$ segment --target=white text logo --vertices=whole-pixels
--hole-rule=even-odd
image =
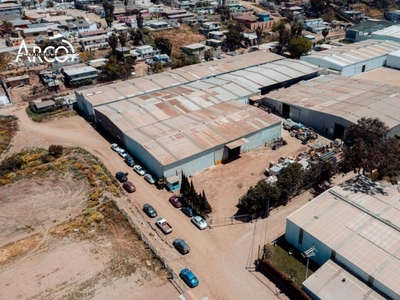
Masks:
[[[61,63],[74,61],[77,55],[73,46],[68,41],[63,39],[61,43],[67,46],[62,45],[55,48],[54,46],[50,46],[46,47],[43,51],[39,46],[33,46],[31,53],[30,54],[28,50],[25,42],[23,39],[18,52],[18,54],[14,62],[18,62],[21,57],[27,58],[27,61],[35,63],[38,62],[43,63],[43,60],[50,63],[56,61]],[[61,57],[57,57],[60,51],[67,53]]]

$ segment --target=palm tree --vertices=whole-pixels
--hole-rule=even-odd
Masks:
[[[128,0],[124,0],[123,2],[125,7],[125,16],[127,16],[127,10]]]
[[[14,28],[13,24],[9,21],[7,20],[3,20],[1,26],[2,31],[5,33],[9,34],[12,30]]]
[[[257,40],[258,48],[259,50],[259,45],[260,47],[263,31],[263,29],[259,26],[257,27],[255,32],[257,36]]]
[[[127,37],[127,33],[124,31],[125,32],[121,32],[119,35],[119,41],[122,47],[125,47],[128,39]]]
[[[326,40],[327,35],[328,37],[329,31],[327,28],[324,28],[321,33],[322,33],[322,34],[324,38],[324,43]]]
[[[109,45],[112,49],[113,56],[114,55],[116,54],[116,50],[118,43],[118,38],[114,33],[108,38],[108,43]]]

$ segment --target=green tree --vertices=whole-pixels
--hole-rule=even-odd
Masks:
[[[289,43],[288,50],[293,58],[297,59],[311,51],[312,48],[312,44],[307,38],[303,37],[294,37]]]
[[[52,0],[48,0],[46,3],[47,8],[50,8],[54,7],[54,2]]]
[[[241,46],[241,42],[245,39],[242,33],[243,29],[242,23],[234,22],[228,25],[228,31],[226,34],[225,44],[230,51],[234,51],[235,50]]]
[[[182,170],[181,174],[182,172],[181,184],[180,189],[180,193],[184,199],[185,198],[186,198],[189,193],[190,189],[190,185],[189,181],[187,177]]]
[[[105,20],[107,24],[107,25],[110,29],[114,20],[114,7],[113,3],[106,1],[105,2],[104,0],[103,5],[105,16]]]
[[[139,29],[143,29],[144,25],[144,19],[141,12],[140,11],[137,15],[136,20],[137,22],[137,26]]]
[[[123,3],[125,7],[125,14],[127,17],[127,10],[128,2],[130,1],[126,0],[123,0]]]
[[[205,194],[204,189],[201,195],[199,195],[199,197],[201,200],[200,207],[200,211],[207,216],[209,214],[212,212],[212,208],[208,201],[208,200]]]
[[[383,11],[387,9],[393,2],[392,0],[375,0],[375,5],[377,8],[382,10]]]
[[[3,20],[1,24],[1,31],[6,34],[10,34],[11,32],[14,28],[13,24],[9,21],[7,20]]]
[[[291,38],[291,33],[289,29],[287,27],[286,21],[282,20],[277,24],[276,30],[278,33],[278,45],[277,50],[278,48],[278,53],[281,54],[286,51],[287,48]]]
[[[307,171],[305,171],[303,181],[305,187],[311,186],[311,185],[315,187],[319,185],[326,183],[324,182],[331,183],[331,179],[335,172],[334,166],[330,162],[322,161],[318,161],[317,163],[313,163]]]
[[[397,178],[400,174],[400,143],[399,139],[395,138],[388,138],[385,142],[382,148],[384,152],[381,156],[382,158],[379,163],[377,170],[380,178],[389,177],[393,184],[397,184]]]
[[[302,165],[298,163],[293,163],[286,167],[286,168],[279,177],[277,184],[276,184],[279,189],[281,193],[280,198],[280,204],[285,205],[289,200],[299,189],[302,185],[303,176],[303,172]]]
[[[115,55],[116,53],[116,49],[118,45],[118,37],[113,33],[108,39],[108,43],[112,50],[112,54]]]
[[[156,37],[154,41],[155,44],[157,48],[161,50],[161,52],[167,54],[169,57],[171,54],[172,49],[172,45],[171,41],[167,38],[163,37]]]
[[[209,49],[205,51],[204,55],[204,59],[207,61],[212,61],[213,59],[213,51],[210,49]]]
[[[220,14],[221,20],[223,22],[227,20],[230,20],[231,16],[230,15],[230,11],[228,6],[224,5],[218,5],[216,9],[216,13]]]
[[[125,47],[128,39],[127,35],[128,34],[124,31],[120,33],[118,37],[120,43],[122,47]]]
[[[151,69],[154,74],[155,74],[163,72],[164,70],[163,64],[160,62],[154,62],[153,64],[152,62]]]
[[[387,135],[390,131],[386,124],[377,118],[363,118],[357,120],[357,124],[351,125],[347,128],[343,142],[344,142],[343,153],[343,159],[340,164],[341,171],[345,173],[352,171],[359,173],[362,169],[363,174],[372,172],[373,170],[378,169],[383,158],[387,155],[386,150],[384,147],[387,146]]]
[[[291,25],[290,32],[291,30],[291,36],[292,38],[298,36],[302,36],[302,34],[303,26],[301,22],[293,22]]]
[[[318,16],[322,15],[325,11],[326,7],[325,6],[325,0],[311,0],[310,3],[310,10],[316,14],[316,16]]]
[[[107,81],[111,81],[121,79],[127,79],[130,75],[133,69],[132,66],[132,62],[128,59],[124,62],[118,62],[117,59],[113,56],[111,56],[107,62],[105,66],[99,76],[100,81],[106,82]]]
[[[139,45],[141,41],[143,44],[143,40],[144,36],[143,32],[140,28],[130,29],[130,35],[132,42],[133,40],[134,45]]]

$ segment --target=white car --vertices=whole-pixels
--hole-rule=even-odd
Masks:
[[[199,216],[195,216],[191,218],[191,222],[197,227],[201,230],[203,230],[207,228],[208,226],[207,222],[201,217]]]
[[[121,149],[117,143],[115,143],[111,144],[112,151],[113,150],[117,152],[119,152],[120,148]]]
[[[154,179],[151,175],[152,174],[146,174],[145,173],[144,178],[147,182],[151,184],[155,184],[155,180]]]
[[[135,165],[133,168],[135,172],[141,176],[143,176],[147,173],[146,172],[140,165]]]
[[[127,153],[124,149],[120,148],[119,151],[117,151],[119,155],[123,158],[125,158],[127,155]]]

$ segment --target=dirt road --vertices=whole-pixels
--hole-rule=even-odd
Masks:
[[[129,172],[129,178],[137,186],[137,191],[129,197],[130,202],[123,198],[117,200],[147,235],[151,241],[177,274],[183,267],[189,267],[199,278],[201,284],[192,291],[200,299],[206,295],[212,300],[243,299],[285,299],[285,295],[276,296],[277,288],[264,277],[257,277],[245,267],[250,267],[257,256],[258,247],[266,241],[270,241],[285,229],[285,217],[306,203],[311,195],[304,195],[283,208],[273,211],[269,219],[247,224],[238,225],[208,229],[201,231],[194,227],[186,216],[178,210],[172,207],[167,200],[171,194],[163,190],[161,191],[150,185],[128,167],[118,155],[110,149],[110,144],[83,119],[79,117],[61,119],[46,123],[35,123],[31,121],[24,111],[26,105],[22,103],[17,105],[1,109],[0,114],[16,114],[20,121],[20,129],[15,138],[10,152],[16,152],[26,147],[41,147],[46,148],[52,144],[60,144],[68,146],[79,146],[86,149],[99,157],[111,172],[124,171]],[[169,236],[164,236],[154,225],[154,220],[143,216],[140,209],[144,203],[150,203],[158,210],[159,215],[167,219],[175,230]],[[172,240],[177,237],[184,238],[191,247],[191,251],[188,255],[182,256],[172,247]],[[221,195],[217,205],[211,201],[211,205],[215,205],[217,213],[221,212],[224,205],[232,211],[232,201],[238,200]],[[294,147],[287,147],[278,155],[294,155],[298,149]],[[221,165],[212,170],[217,173],[229,165]],[[239,172],[234,178],[239,178],[244,175]],[[194,178],[197,184],[201,185],[201,181],[196,179],[196,174]],[[246,165],[245,156],[240,164]],[[228,184],[223,191],[231,189]],[[262,167],[258,162],[259,168],[265,168],[264,163]],[[249,152],[248,157],[256,154]],[[258,160],[253,160],[252,164],[256,164]],[[243,173],[252,171],[245,169]],[[237,189],[235,193],[243,191]]]

